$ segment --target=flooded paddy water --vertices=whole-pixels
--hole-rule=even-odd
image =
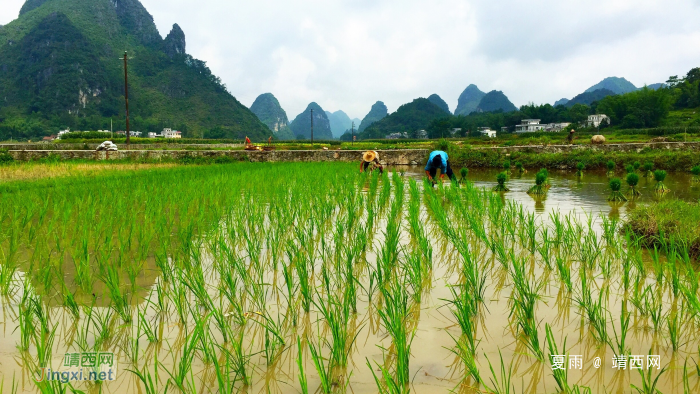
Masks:
[[[401,168],[384,177],[356,175],[355,166],[319,164],[239,164],[155,171],[111,179],[111,189],[99,180],[71,193],[59,184],[55,191],[22,189],[13,196],[1,196],[0,221],[2,233],[0,367],[5,391],[26,392],[54,392],[66,387],[54,381],[34,382],[37,369],[74,370],[65,354],[115,353],[115,380],[101,383],[70,382],[77,390],[120,393],[199,392],[296,393],[303,392],[414,393],[555,393],[560,392],[635,393],[661,374],[656,387],[664,393],[700,392],[700,339],[697,265],[673,247],[671,260],[646,251],[618,230],[628,206],[610,207],[606,175],[587,171],[581,181],[571,173],[552,171],[546,199],[537,202],[525,192],[534,184],[534,173],[510,177],[506,195],[491,192],[498,171],[470,170],[467,184],[424,189],[422,168]],[[698,200],[700,191],[685,175],[671,173],[665,183],[679,199]],[[649,183],[642,178],[640,202],[654,201]]]

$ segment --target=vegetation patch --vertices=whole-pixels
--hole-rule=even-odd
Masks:
[[[624,228],[629,230],[641,238],[647,246],[660,246],[667,245],[672,242],[683,245],[687,248],[690,255],[695,258],[700,257],[700,205],[675,199],[668,199],[655,204],[638,206],[630,212]]]

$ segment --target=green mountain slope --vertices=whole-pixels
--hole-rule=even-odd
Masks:
[[[624,78],[613,77],[609,77],[602,80],[602,81],[586,90],[585,92],[590,93],[600,89],[606,89],[616,94],[622,94],[632,92],[638,90],[636,86]]]
[[[424,129],[434,120],[451,116],[426,98],[418,98],[412,102],[403,105],[395,112],[381,120],[376,122],[359,134],[359,139],[385,138],[389,134],[399,132],[406,132],[410,136],[420,129]]]
[[[359,125],[358,131],[361,132],[374,123],[384,118],[388,115],[388,110],[385,104],[381,101],[377,101],[371,108],[369,113],[364,117]]]
[[[437,94],[433,94],[428,97],[428,100],[437,106],[445,111],[446,113],[451,114],[448,104],[438,95]]]
[[[591,105],[592,103],[600,100],[605,97],[615,95],[613,91],[606,89],[600,89],[590,92],[585,92],[576,96],[564,105],[570,108],[577,104]]]
[[[476,110],[481,100],[486,94],[480,90],[476,85],[471,84],[463,91],[458,100],[458,104],[455,110],[455,115],[468,115]]]
[[[477,108],[477,111],[482,112],[493,112],[501,110],[504,112],[512,112],[518,110],[515,106],[505,95],[502,91],[498,91],[494,90],[486,94],[481,100]]]
[[[146,132],[169,127],[179,129],[187,137],[214,137],[241,138],[246,135],[259,141],[272,134],[255,115],[237,101],[203,62],[185,54],[185,35],[177,24],[165,40],[161,38],[150,15],[138,0],[28,0],[18,18],[0,29],[0,113],[0,141],[9,138],[33,138],[56,133],[59,129],[92,130],[109,128],[110,119],[114,120],[114,130],[124,129],[125,125],[123,62],[118,61],[126,49],[129,56],[129,82],[131,129]]]
[[[275,138],[283,140],[294,139],[294,137],[289,127],[287,115],[276,98],[271,92],[259,95],[249,109],[272,131]]]
[[[295,138],[301,137],[309,140],[311,133],[311,111],[313,108],[313,116],[314,140],[329,140],[333,138],[328,117],[323,109],[317,104],[317,103],[313,102],[307,106],[304,112],[298,115],[290,125],[290,128]]]

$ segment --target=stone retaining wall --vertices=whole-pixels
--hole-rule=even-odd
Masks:
[[[240,150],[224,151],[148,150],[134,150],[126,151],[122,150],[114,152],[78,150],[13,150],[9,153],[18,161],[28,161],[57,156],[62,160],[78,159],[87,160],[123,160],[128,159],[133,160],[181,159],[186,157],[203,158],[229,157],[235,160],[257,162],[324,162],[328,161],[359,162],[362,155],[362,151],[335,150],[305,150],[283,151],[244,151]],[[428,156],[429,151],[424,149],[416,150],[378,150],[380,161],[385,165],[417,165],[425,162]]]
[[[0,144],[0,150],[94,150],[100,145],[95,143],[28,143],[26,144]],[[165,143],[159,144],[132,144],[130,150],[183,150],[187,149],[202,150],[225,148],[242,148],[244,144],[187,144]],[[118,148],[126,150],[126,144],[120,143]]]
[[[360,161],[362,151],[346,150],[284,150],[264,152],[258,151],[224,150],[122,150],[115,152],[97,152],[93,150],[44,150],[21,149],[9,151],[16,160],[27,161],[45,158],[51,155],[55,155],[62,159],[102,160],[139,159],[158,160],[163,158],[174,159],[180,159],[186,157],[196,157],[211,158],[227,156],[237,160],[248,160],[253,162],[312,161]],[[538,145],[503,147],[471,147],[476,150],[489,150],[496,151],[501,154],[507,154],[515,152],[536,153],[563,153],[587,150],[602,152],[620,151],[625,152],[639,152],[647,150],[697,151],[700,155],[700,142],[685,142],[669,143],[652,143],[609,144],[597,145]],[[405,149],[403,150],[380,150],[380,161],[386,165],[415,165],[424,163],[428,156],[429,150],[423,149]]]
[[[638,143],[610,144],[594,145],[590,144],[568,145],[536,145],[503,147],[472,147],[472,149],[479,150],[493,150],[505,154],[514,152],[537,153],[565,153],[586,150],[590,150],[596,152],[610,152],[614,151],[625,152],[640,152],[646,149],[657,150],[677,150],[700,151],[700,142],[660,142],[656,143]]]

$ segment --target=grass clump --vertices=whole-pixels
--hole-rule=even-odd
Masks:
[[[663,182],[665,179],[667,175],[666,171],[662,170],[658,170],[654,171],[654,178],[657,183],[656,182],[655,189],[654,187],[656,193],[662,193],[660,194],[666,193],[670,191],[664,184]]]
[[[608,198],[608,201],[613,202],[623,202],[628,200],[620,191],[621,187],[621,182],[619,178],[614,178],[609,181],[609,186],[611,190],[611,194]]]
[[[496,180],[497,178],[497,184],[493,189],[493,191],[500,192],[507,192],[511,190],[505,185],[505,183],[507,178],[507,174],[504,172],[502,172],[497,175]]]

